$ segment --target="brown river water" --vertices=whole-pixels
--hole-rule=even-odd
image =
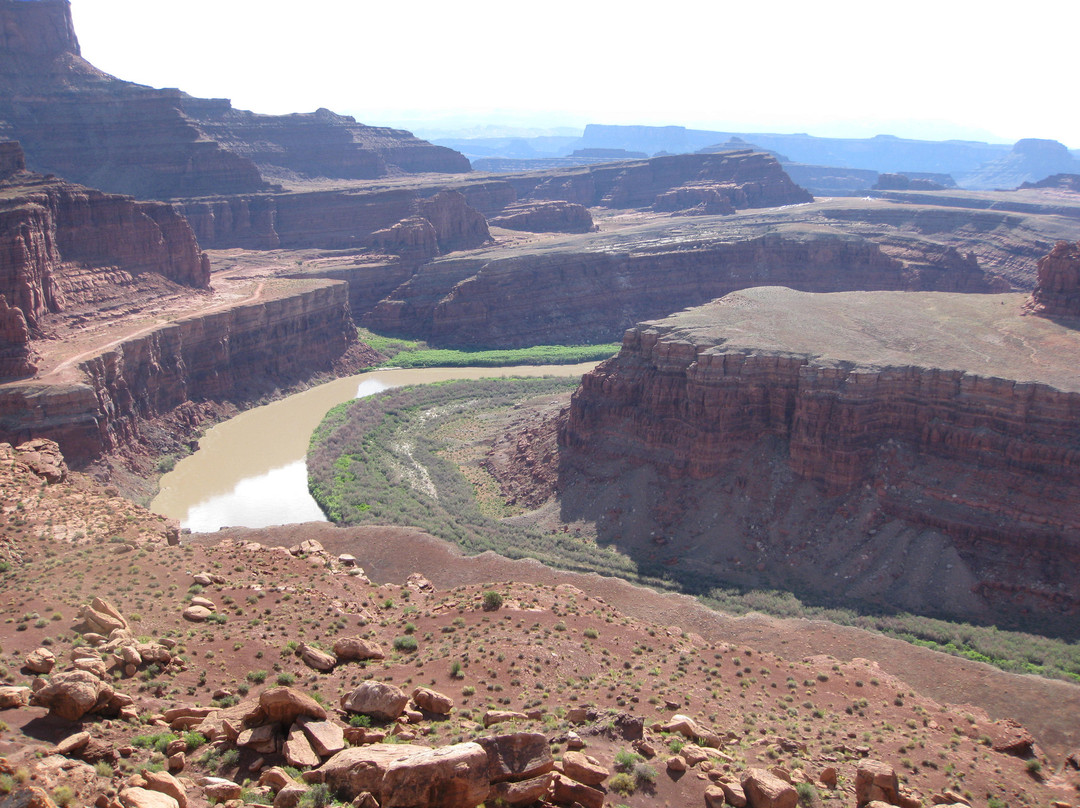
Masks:
[[[196,532],[211,532],[225,526],[262,527],[279,524],[327,521],[307,490],[306,454],[310,436],[329,409],[347,400],[366,396],[394,387],[448,380],[517,376],[580,376],[595,366],[595,361],[576,365],[408,369],[376,371],[338,379],[241,414],[210,429],[199,441],[199,449],[176,464],[174,470],[162,477],[160,491],[151,504],[152,511],[180,520],[181,526]]]

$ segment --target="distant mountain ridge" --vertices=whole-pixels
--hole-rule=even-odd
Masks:
[[[124,81],[99,70],[82,58],[72,20],[69,0],[0,0],[0,138],[21,141],[29,168],[109,191],[160,199],[270,190],[272,182],[294,176],[339,179],[369,179],[402,172],[469,172],[469,160],[455,151],[428,143],[404,131],[365,125],[327,110],[291,115],[262,115],[233,108],[227,99],[198,99],[176,89],[156,89]]]

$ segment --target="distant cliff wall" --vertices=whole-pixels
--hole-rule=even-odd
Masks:
[[[693,249],[635,253],[537,253],[483,262],[437,262],[421,267],[412,281],[401,287],[364,317],[365,324],[377,330],[406,334],[449,345],[523,346],[551,342],[602,342],[620,338],[623,330],[638,321],[658,317],[752,286],[781,285],[807,291],[935,289],[987,291],[987,283],[977,264],[959,259],[939,271],[919,270],[889,257],[870,241],[832,236],[802,239],[769,236]]]

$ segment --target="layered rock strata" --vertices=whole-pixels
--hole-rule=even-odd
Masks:
[[[1074,244],[1063,241],[1057,243],[1051,252],[1039,260],[1037,267],[1037,285],[1033,292],[1029,306],[1034,313],[1049,317],[1080,318],[1080,242]]]
[[[492,225],[519,231],[537,232],[586,233],[596,229],[591,214],[584,206],[568,202],[552,202],[528,202],[516,203],[507,207],[488,222]]]
[[[945,249],[933,264],[906,263],[886,256],[875,243],[847,237],[791,235],[698,245],[691,248],[665,246],[651,250],[530,253],[513,257],[433,262],[420,268],[416,275],[364,316],[364,323],[375,330],[408,334],[442,344],[512,346],[543,344],[557,334],[560,341],[602,342],[616,339],[634,322],[703,303],[737,289],[766,284],[781,284],[808,291],[931,289],[987,291],[987,282],[976,262]]]
[[[328,370],[357,338],[351,321],[346,284],[334,281],[293,281],[300,287],[273,299],[181,320],[125,342],[78,365],[87,378],[84,382],[52,385],[38,382],[12,383],[0,386],[0,439],[15,443],[37,436],[53,436],[72,465],[79,466],[102,454],[139,440],[141,424],[193,400],[246,401]]]
[[[457,152],[422,141],[407,132],[364,125],[322,109],[310,114],[271,116],[233,109],[227,99],[196,99],[176,89],[153,89],[117,79],[88,64],[81,56],[67,0],[0,0],[0,128],[24,143],[30,167],[88,185],[144,198],[164,198],[246,193],[266,189],[278,176],[295,175],[348,179],[380,177],[393,172],[438,171],[469,172],[469,161]]]
[[[768,207],[809,202],[813,199],[809,193],[792,182],[777,160],[768,153],[741,150],[716,154],[685,154],[657,157],[645,160],[603,164],[568,170],[509,176],[507,180],[522,199],[569,201],[589,207],[642,208],[662,204],[658,209],[673,210],[678,198],[670,195],[675,189],[693,188],[697,194],[706,190],[736,209]],[[691,194],[682,203],[691,208],[702,201]]]
[[[238,196],[183,201],[174,205],[189,221],[201,244],[209,248],[302,249],[308,248],[343,249],[376,248],[415,257],[428,258],[455,250],[477,247],[491,239],[484,215],[471,206],[466,195],[454,190],[439,190],[427,197],[413,189],[367,190],[347,190]],[[432,227],[417,229],[416,217],[424,220]]]
[[[981,618],[1029,609],[1038,617],[1065,618],[1080,611],[1080,587],[1071,571],[1080,560],[1080,508],[1074,495],[1080,482],[1080,386],[1071,362],[1080,346],[1078,333],[1047,320],[1019,316],[1022,297],[891,293],[810,295],[786,289],[757,288],[627,331],[620,354],[584,377],[560,436],[572,466],[587,476],[608,461],[622,469],[648,467],[656,476],[656,502],[637,503],[652,512],[654,535],[680,535],[691,545],[673,546],[671,553],[705,561],[719,574],[753,570],[746,581],[801,582],[802,588],[887,602],[895,606]],[[917,554],[907,561],[895,556],[901,548]]]
[[[21,333],[14,311],[18,311],[33,334],[44,316],[70,306],[92,301],[99,288],[128,283],[135,277],[149,272],[186,287],[207,288],[209,284],[209,261],[184,218],[166,203],[138,202],[127,197],[105,193],[17,169],[0,181],[0,294],[10,306],[0,350],[10,354],[10,344],[22,342],[12,334]],[[18,166],[21,151],[8,145],[5,149],[11,166]]]

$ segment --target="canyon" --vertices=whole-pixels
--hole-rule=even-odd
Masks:
[[[748,586],[771,585],[841,601],[850,599],[1004,625],[1036,624],[1068,632],[1080,607],[1080,594],[1071,571],[1080,560],[1080,514],[1074,505],[1080,452],[1072,426],[1080,416],[1080,395],[1072,360],[1080,346],[1075,320],[1026,315],[1024,296],[873,292],[815,294],[761,286],[628,330],[619,355],[586,374],[559,429],[559,486],[564,519],[595,519],[599,537],[636,556],[693,575],[708,570],[720,580]],[[1074,246],[1061,243],[1040,266],[1040,279],[1070,277],[1077,264]]]

